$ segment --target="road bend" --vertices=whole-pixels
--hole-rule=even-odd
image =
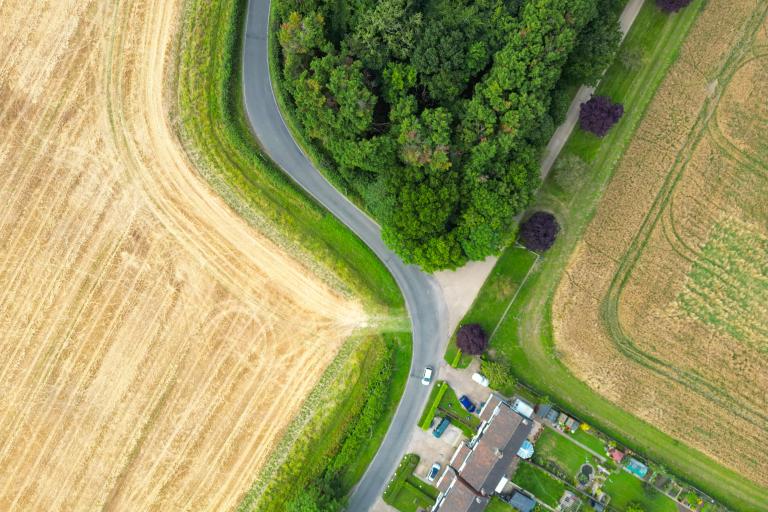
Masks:
[[[437,369],[442,357],[443,345],[447,338],[447,311],[441,289],[435,280],[415,266],[407,265],[383,243],[379,226],[328,182],[310,161],[297,144],[286,126],[276,102],[270,79],[268,55],[270,0],[250,0],[248,4],[246,34],[243,51],[243,83],[246,112],[253,132],[267,154],[281,169],[368,245],[390,271],[404,296],[413,331],[413,350],[410,374],[404,393],[381,446],[350,498],[348,510],[357,512],[370,509],[382,492],[388,479],[404,454],[411,433],[427,401],[430,388],[419,383],[423,366],[432,365]]]

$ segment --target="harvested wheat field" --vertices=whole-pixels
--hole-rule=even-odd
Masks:
[[[169,126],[166,99],[173,39],[180,12],[180,1],[6,0],[0,3],[0,362],[0,510],[231,510],[252,482],[270,450],[347,335],[364,320],[360,306],[339,296],[233,214],[195,173]]]
[[[768,261],[768,30],[766,2],[711,0],[699,18],[673,67],[651,104],[617,170],[584,237],[570,261],[552,307],[557,349],[572,372],[615,403],[760,484],[768,487]]]

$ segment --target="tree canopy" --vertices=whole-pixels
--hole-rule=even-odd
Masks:
[[[540,252],[548,250],[554,243],[560,228],[555,217],[550,212],[540,212],[533,213],[521,226],[519,236],[521,243],[530,250]]]
[[[617,8],[619,0],[279,0],[275,5],[280,25],[279,38],[284,89],[306,135],[343,180],[348,192],[359,199],[381,224],[384,239],[406,262],[417,264],[427,271],[460,266],[470,259],[480,259],[499,252],[513,239],[515,216],[528,205],[539,180],[540,149],[555,128],[549,109],[555,89],[566,83],[593,83],[612,58],[618,41]]]
[[[670,13],[678,11],[690,4],[692,0],[657,0],[656,3],[659,8],[666,13]]]
[[[583,130],[588,131],[600,137],[605,136],[609,130],[622,116],[624,112],[623,105],[617,103],[613,103],[608,97],[602,96],[594,96],[587,101],[581,104],[579,119],[580,126]]]
[[[457,347],[464,353],[470,355],[478,355],[483,353],[487,347],[488,341],[486,333],[480,325],[476,324],[466,324],[460,327],[456,335]]]

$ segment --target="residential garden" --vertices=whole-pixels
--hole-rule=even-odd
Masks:
[[[401,512],[415,512],[421,509],[429,509],[434,504],[438,494],[438,490],[415,476],[413,473],[419,462],[419,456],[414,454],[407,454],[402,460],[392,478],[388,484],[383,494],[384,501]]]
[[[473,437],[480,425],[480,420],[478,416],[470,413],[461,405],[455,392],[445,381],[438,381],[435,385],[432,390],[426,407],[419,422],[419,427],[426,431],[431,427],[435,417],[441,417],[450,419],[451,423],[459,428],[468,437]]]

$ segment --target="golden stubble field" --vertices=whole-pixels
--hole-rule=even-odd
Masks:
[[[90,1],[86,0],[0,1],[0,435],[0,510],[226,510],[234,507],[346,336],[365,319],[360,306],[339,296],[231,212],[194,172],[169,125],[167,104],[173,40],[180,13],[180,0]]]
[[[763,485],[768,486],[768,260],[768,27],[765,2],[710,0],[692,30],[676,62],[658,92],[609,185],[592,222],[569,263],[567,277],[560,283],[553,308],[553,321],[558,352],[575,375],[624,408]]]

